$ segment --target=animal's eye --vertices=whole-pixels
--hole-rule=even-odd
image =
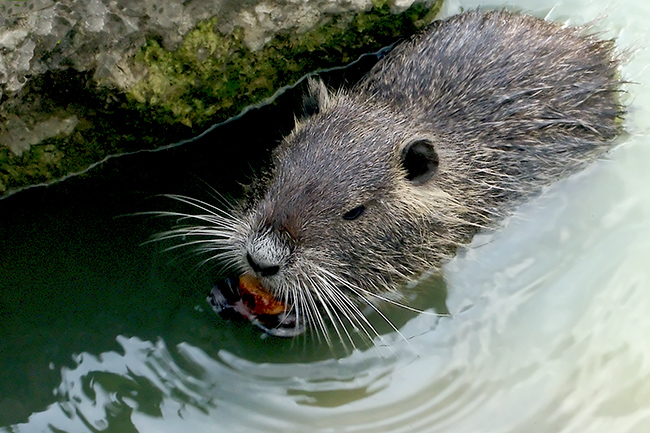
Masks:
[[[343,214],[343,218],[346,220],[353,220],[357,218],[361,215],[362,215],[365,210],[365,206],[361,205],[360,205]]]

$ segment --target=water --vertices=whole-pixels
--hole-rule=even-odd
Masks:
[[[650,189],[648,119],[650,53],[643,47],[650,38],[646,23],[650,6],[629,0],[614,4],[600,1],[514,2],[516,8],[577,24],[600,18],[595,27],[633,51],[622,72],[628,84],[627,141],[609,156],[563,182],[559,182],[518,210],[497,232],[477,236],[470,247],[444,268],[444,283],[436,276],[415,291],[445,294],[444,299],[424,299],[421,304],[449,310],[451,317],[390,313],[400,325],[401,336],[387,330],[377,348],[363,348],[347,354],[333,354],[313,342],[264,339],[248,324],[224,323],[207,308],[204,298],[215,276],[212,268],[192,272],[192,260],[176,260],[155,244],[142,244],[151,233],[168,228],[169,221],[140,217],[115,217],[173,205],[152,195],[169,192],[211,195],[203,181],[237,195],[236,181],[245,179],[252,170],[239,154],[215,167],[217,145],[235,140],[255,146],[261,157],[251,165],[264,163],[264,146],[291,128],[293,95],[278,106],[250,112],[243,123],[234,122],[201,141],[163,152],[142,154],[111,160],[87,176],[45,189],[31,190],[0,201],[0,336],[0,432],[176,432],[180,431],[213,432],[650,432],[650,265]],[[478,2],[447,2],[446,13],[476,7]]]

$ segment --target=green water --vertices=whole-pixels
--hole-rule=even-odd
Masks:
[[[171,220],[131,214],[153,210],[171,210],[176,204],[155,195],[174,192],[210,199],[212,185],[222,194],[239,194],[237,182],[245,181],[258,165],[263,165],[270,145],[291,129],[300,94],[290,92],[274,106],[256,110],[198,140],[166,151],[114,158],[86,175],[49,187],[29,190],[0,201],[0,432],[353,432],[650,432],[650,265],[650,171],[646,169],[650,156],[647,122],[650,100],[647,50],[636,50],[623,69],[624,77],[639,84],[628,85],[628,142],[588,169],[554,186],[519,210],[499,231],[478,236],[470,247],[444,268],[444,282],[435,277],[416,288],[419,306],[446,307],[453,316],[415,315],[392,309],[388,312],[400,327],[400,335],[386,328],[376,347],[351,351],[331,350],[316,341],[265,339],[250,324],[225,322],[209,310],[205,297],[219,272],[213,267],[194,268],[199,259],[164,252],[165,245],[146,242],[153,233],[170,228]],[[596,28],[618,38],[620,47],[642,48],[650,38],[647,28],[650,7],[630,0],[611,5],[603,0],[567,2],[514,2],[534,14],[581,24],[601,16]],[[472,2],[447,2],[446,14],[477,6]],[[240,150],[224,157],[221,146]]]

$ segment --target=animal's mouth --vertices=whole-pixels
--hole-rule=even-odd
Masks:
[[[228,319],[247,319],[270,335],[281,337],[291,337],[299,335],[305,331],[304,323],[300,322],[295,311],[282,302],[278,300],[270,293],[264,289],[256,278],[248,275],[244,275],[240,277],[229,277],[218,282],[209,294],[207,300],[217,314]]]

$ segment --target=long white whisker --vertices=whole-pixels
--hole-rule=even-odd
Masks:
[[[348,288],[358,295],[360,299],[364,300],[368,306],[370,306],[402,339],[408,343],[408,340],[401,332],[384,313],[364,296],[361,295],[366,291],[358,287],[358,286],[350,284],[350,282],[344,280],[340,277],[329,271],[325,269],[321,268],[321,270],[332,278],[343,284]]]
[[[312,329],[315,329],[317,333],[320,342],[320,335],[330,347],[332,345],[328,330],[327,331],[326,325],[322,317],[318,311],[318,305],[313,296],[313,291],[306,288],[303,288],[300,292],[303,297],[306,312],[308,313],[308,319],[311,324]]]
[[[322,277],[321,278],[324,288],[330,297],[335,300],[338,308],[348,321],[351,324],[360,331],[364,333],[367,338],[371,341],[373,340],[370,330],[376,336],[380,336],[372,325],[365,316],[349,297],[344,294],[338,286],[338,285]],[[327,272],[323,272],[324,276],[328,274]],[[322,272],[322,268],[318,270]]]
[[[354,342],[352,337],[336,311],[340,311],[350,323],[355,324],[351,317],[348,313],[341,303],[334,288],[323,276],[315,272],[315,276],[320,280],[319,292],[321,288],[327,296],[320,297],[323,299],[332,307],[332,313],[336,318],[336,320],[331,319],[337,333],[342,341],[341,331],[338,329],[341,328],[347,339],[354,348]]]
[[[334,329],[339,339],[343,339],[340,328],[337,324],[338,320],[333,306],[330,299],[324,295],[323,291],[321,286],[317,286],[310,277],[309,280],[313,288],[314,287],[318,289],[311,291],[318,299],[320,305],[325,312],[330,321],[334,325]],[[331,341],[328,336],[328,342],[331,347]],[[346,337],[350,338],[349,333]],[[344,327],[345,333],[347,333],[347,329],[346,331]]]
[[[210,214],[215,216],[220,215],[225,217],[230,218],[229,208],[224,209],[220,207],[211,204],[195,198],[187,196],[171,194],[164,195],[164,197],[170,198],[200,209]]]

